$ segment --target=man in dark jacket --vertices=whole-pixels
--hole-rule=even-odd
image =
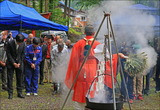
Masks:
[[[42,59],[39,66],[40,66],[40,80],[39,84],[42,85],[44,85],[43,81],[44,77],[43,72],[44,66],[44,62],[47,55],[48,48],[47,45],[44,44],[44,40],[41,36],[40,41],[40,45],[42,49]]]
[[[6,53],[7,53],[7,80],[8,92],[9,96],[8,99],[12,99],[13,93],[13,79],[14,69],[16,73],[17,86],[17,90],[18,96],[20,98],[24,98],[24,96],[22,94],[22,80],[23,82],[22,77],[22,63],[24,59],[25,53],[25,49],[24,36],[22,34],[18,34],[16,37],[16,40],[11,40],[9,43],[8,41]]]

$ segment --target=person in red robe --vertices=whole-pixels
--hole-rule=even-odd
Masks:
[[[96,75],[97,65],[97,60],[94,56],[94,50],[99,43],[100,45],[100,42],[99,42],[95,40],[95,41],[90,51],[89,56],[88,56],[86,61],[85,62],[79,75],[73,88],[74,92],[73,95],[73,99],[71,100],[76,101],[81,103],[85,103],[86,102],[85,99],[86,94],[90,86]],[[92,25],[87,25],[85,28],[85,33],[86,37],[85,38],[80,40],[74,44],[71,55],[69,64],[68,69],[65,80],[65,83],[69,89],[70,89],[78,72],[80,67],[82,64],[84,59],[87,52],[87,50],[85,50],[85,46],[87,45],[91,45],[92,41],[93,41],[93,37],[95,33],[94,29]],[[92,91],[91,92],[92,94]]]
[[[86,102],[85,98],[88,91],[93,80],[95,79],[97,67],[98,61],[94,56],[94,49],[97,48],[95,47],[101,43],[95,40],[88,56],[86,61],[85,62],[77,79],[73,87],[74,92],[73,95],[72,101],[75,101],[80,103],[84,103]],[[70,89],[80,68],[82,64],[88,49],[86,47],[91,45],[94,38],[93,37],[95,33],[94,28],[92,25],[87,25],[85,28],[85,32],[84,32],[86,36],[85,38],[80,40],[74,44],[72,51],[68,68],[66,76],[65,81],[66,86]],[[94,86],[93,90],[90,91],[90,96],[91,98],[94,97],[95,89],[96,86]],[[117,60],[117,56],[115,54],[114,61],[115,62],[116,62],[114,65],[115,65],[113,69],[117,70]],[[111,84],[112,84],[110,75],[109,77],[110,83],[105,82],[105,83],[108,87],[112,88]],[[110,65],[109,61],[108,64],[109,65]],[[113,72],[116,73],[116,71]]]

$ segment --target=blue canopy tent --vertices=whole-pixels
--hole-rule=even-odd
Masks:
[[[55,23],[47,19],[42,16],[33,8],[28,7],[21,4],[10,2],[12,1],[5,0],[4,1],[0,3],[0,30],[16,30],[23,29],[40,30],[47,30],[64,31],[68,31],[68,27],[66,26]]]
[[[11,30],[11,32],[14,39],[18,33],[19,32],[15,30]],[[28,36],[28,34],[22,32],[22,33],[26,39]]]
[[[134,4],[136,5],[132,5],[124,8],[130,9],[134,10],[132,9],[137,10],[146,11],[151,13],[155,13],[159,10],[156,8],[150,7],[145,5],[139,4]]]

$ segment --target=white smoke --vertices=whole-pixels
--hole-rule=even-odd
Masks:
[[[90,10],[89,11],[88,10],[89,14],[90,23],[94,25],[96,29],[97,30],[104,16],[103,10],[104,11],[107,13],[110,13],[111,11],[111,15],[110,16],[114,34],[116,39],[116,42],[119,48],[121,44],[124,40],[129,47],[133,46],[134,45],[130,45],[134,42],[137,44],[139,44],[141,48],[136,52],[140,52],[142,51],[146,53],[148,58],[148,63],[149,65],[147,69],[150,70],[150,68],[154,66],[156,63],[157,58],[157,54],[153,48],[148,45],[148,40],[150,40],[154,38],[154,27],[153,27],[156,22],[156,20],[153,15],[146,13],[148,12],[143,12],[139,10],[129,9],[127,7],[135,4],[133,3],[135,2],[127,1],[102,1],[101,4],[94,7]],[[106,19],[103,24],[101,29],[97,37],[98,40],[101,39],[100,42],[102,43],[104,39],[104,35],[108,34],[107,25],[107,16]]]
[[[70,57],[71,53],[71,49],[70,51],[67,52],[69,53],[63,53],[63,55],[61,55],[61,58],[59,62],[57,63],[60,65],[53,66],[52,64],[52,81],[55,83],[59,83],[60,85],[60,98],[61,96],[60,100],[60,104],[59,104],[61,107],[64,102],[69,92],[69,90],[65,84],[65,79],[68,68]],[[66,105],[69,105],[72,101],[73,92],[72,91],[66,103]]]

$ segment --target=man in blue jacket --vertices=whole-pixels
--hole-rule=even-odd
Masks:
[[[35,96],[39,95],[37,94],[38,84],[39,68],[40,61],[42,60],[42,50],[40,46],[39,45],[40,41],[39,38],[34,38],[33,40],[33,44],[30,45],[26,47],[25,54],[26,65],[25,66],[25,71],[26,87],[26,95],[29,96],[30,96],[30,93],[33,92],[34,96]],[[31,82],[32,84],[32,88],[33,88],[31,92]]]

